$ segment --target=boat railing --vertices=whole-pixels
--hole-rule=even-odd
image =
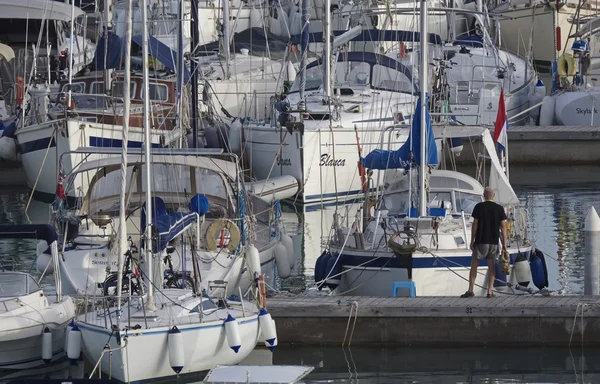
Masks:
[[[110,348],[109,344],[107,343],[104,348],[90,375],[89,374],[89,378],[93,378],[97,369],[98,373],[98,378],[102,378],[102,370],[100,366],[105,355],[108,354],[109,362],[109,366],[111,369],[109,370],[108,379],[111,380],[112,378],[112,358],[113,352],[117,352],[127,347],[127,337],[122,338],[122,345],[116,348]]]

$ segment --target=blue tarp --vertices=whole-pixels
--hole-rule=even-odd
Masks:
[[[374,42],[378,41],[409,42],[420,42],[420,33],[416,32],[401,30],[364,30],[350,41]],[[311,43],[319,43],[323,42],[323,33],[321,32],[309,33],[308,40]],[[443,42],[440,35],[430,33],[428,41],[431,44],[441,45]],[[291,43],[297,45],[302,43],[302,34],[291,36]],[[346,32],[345,30],[333,31],[334,36],[338,36]]]
[[[463,36],[453,41],[453,45],[467,46],[474,47],[483,47],[483,37],[479,35],[474,35],[472,36]]]
[[[157,39],[150,35],[148,40],[149,46],[149,51],[153,58],[163,64],[168,68],[175,73],[177,73],[176,63],[177,61],[177,52],[171,49],[166,45],[161,42]],[[142,45],[142,35],[137,35],[132,37],[132,41],[133,41],[141,47]],[[187,83],[190,78],[190,74],[189,70],[185,67],[184,78],[184,82]]]
[[[152,243],[153,252],[158,253],[163,251],[167,247],[168,243],[176,237],[188,226],[195,222],[197,218],[196,213],[187,213],[175,212],[177,213],[158,215],[154,221],[155,225],[153,227],[153,245]]]
[[[0,225],[0,239],[30,239],[45,240],[49,245],[58,239],[55,228],[48,224],[21,224],[19,225]]]
[[[0,137],[3,137],[16,138],[16,123],[14,122],[7,127],[4,126],[4,124],[2,124],[3,129],[2,130],[2,134]]]
[[[420,161],[421,125],[420,113],[421,101],[419,97],[414,116],[412,120],[412,126],[410,135],[408,139],[398,150],[390,151],[378,149],[372,151],[365,157],[361,159],[362,165],[369,169],[391,169],[408,168],[412,165],[417,165]],[[427,135],[427,146],[428,150],[427,163],[430,165],[438,164],[437,149],[431,123],[429,112],[426,113]],[[412,151],[412,163],[410,157]]]
[[[121,68],[122,62],[121,62],[123,51],[123,46],[121,38],[110,31],[107,35],[103,34],[97,44],[94,58],[92,63],[93,67],[93,70],[98,71],[106,69],[110,69]],[[106,48],[106,68],[105,65],[105,46]]]

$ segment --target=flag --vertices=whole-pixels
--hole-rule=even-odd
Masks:
[[[508,124],[504,99],[503,88],[500,95],[498,110],[494,130],[494,141],[498,143],[498,147],[501,154],[507,146],[507,134]]]

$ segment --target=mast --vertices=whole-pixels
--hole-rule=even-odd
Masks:
[[[183,123],[183,92],[184,76],[185,70],[183,60],[183,33],[184,3],[182,0],[179,5],[178,12],[178,20],[179,18],[177,33],[178,33],[177,48],[177,85],[176,83],[177,91],[177,101],[179,120],[179,129],[181,130],[182,138],[185,139],[186,135],[183,131],[184,126]]]
[[[229,79],[229,64],[230,56],[229,19],[229,0],[223,0],[223,21],[222,25],[223,31],[223,47],[225,59],[224,71],[224,75],[225,79]]]
[[[127,153],[130,105],[131,59],[132,21],[132,0],[127,0],[127,8],[125,45],[124,66],[124,71],[125,83],[123,89],[124,104],[122,134],[121,169],[120,177],[121,181],[119,201],[119,225],[118,248],[117,279],[117,321],[120,321],[121,313],[121,305],[122,285],[124,257],[127,247],[126,211],[127,177]]]
[[[143,115],[144,149],[146,172],[146,224],[144,241],[145,249],[145,257],[147,265],[147,271],[150,282],[148,285],[148,307],[154,310],[154,286],[153,282],[154,278],[153,272],[154,268],[154,256],[152,252],[152,196],[151,189],[152,185],[151,168],[151,152],[152,144],[150,132],[150,116],[149,78],[148,57],[149,53],[148,42],[147,9],[147,0],[141,0],[140,4],[142,20],[142,48],[143,70],[143,90],[144,100]],[[130,102],[128,98],[124,102],[126,103]]]
[[[106,62],[108,54],[108,36],[110,31],[112,31],[112,0],[104,0],[104,35],[106,39],[104,49],[104,72],[103,70],[104,77],[104,89],[106,94],[111,94],[109,93],[111,86],[111,76],[112,70],[106,68]],[[131,8],[129,8],[129,14],[132,18],[131,12]]]
[[[323,82],[325,96],[328,104],[331,97],[331,56],[332,52],[330,34],[331,36],[331,15],[330,11],[331,7],[331,0],[325,0],[324,5],[324,20],[323,25],[324,33],[323,31],[324,43],[324,57],[323,61],[324,65]]]
[[[191,120],[193,148],[198,148],[198,87],[197,64],[195,58],[196,49],[199,42],[199,29],[200,23],[198,11],[198,0],[191,0],[191,5],[192,23],[191,27],[192,35],[192,40],[190,48],[191,63],[190,67],[191,75],[190,79],[192,87],[191,110]]]
[[[301,70],[300,75],[301,76],[300,83],[300,91],[299,89],[300,103],[298,108],[300,111],[304,111],[306,107],[305,96],[306,76],[307,54],[309,34],[310,3],[309,0],[302,0],[302,11],[301,18],[302,28],[301,33],[302,37],[301,46],[301,62],[300,66]]]
[[[427,110],[427,105],[426,101],[428,82],[427,83],[428,63],[427,26],[427,0],[421,0],[420,11],[420,55],[420,66],[419,70],[420,84],[420,96],[421,106],[420,115],[421,123],[420,127],[421,131],[420,153],[419,192],[419,216],[426,216],[427,195],[425,189],[426,184],[425,179],[427,156],[427,142],[426,138],[427,132],[426,116]]]
[[[69,57],[68,55],[69,64],[68,62],[69,68],[68,80],[69,86],[68,97],[68,101],[67,105],[69,106],[71,105],[72,89],[72,84],[73,62],[73,38],[74,40],[75,7],[74,0],[71,0],[71,15],[69,47]],[[50,78],[48,78],[48,85],[50,85]],[[47,35],[47,39],[49,39],[49,35]]]

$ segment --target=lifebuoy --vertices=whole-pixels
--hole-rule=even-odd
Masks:
[[[559,57],[558,62],[558,73],[561,78],[565,78],[569,76],[573,76],[576,74],[575,61],[574,56],[568,53],[565,53]]]
[[[230,251],[236,250],[240,242],[240,233],[239,229],[236,224],[232,221],[227,219],[217,219],[209,225],[205,233],[206,248],[210,251],[213,251],[217,249],[217,245],[216,236],[218,232],[220,233],[221,229],[225,229],[229,230],[230,238],[226,248]]]

